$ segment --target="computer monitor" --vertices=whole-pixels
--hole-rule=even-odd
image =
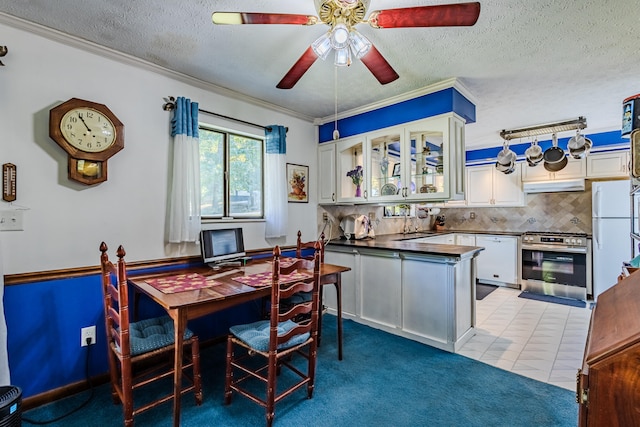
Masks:
[[[211,265],[219,264],[225,261],[231,261],[241,258],[245,256],[242,228],[231,228],[229,229],[215,229],[201,230],[200,238],[201,254],[204,262]]]

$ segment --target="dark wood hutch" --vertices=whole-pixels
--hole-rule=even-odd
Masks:
[[[640,269],[623,279],[599,296],[591,317],[582,368],[577,375],[577,401],[579,405],[579,426],[640,426]]]

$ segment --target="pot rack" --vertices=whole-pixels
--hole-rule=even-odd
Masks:
[[[509,130],[503,130],[500,132],[500,136],[507,141],[518,138],[526,138],[536,136],[580,129],[581,130],[587,128],[586,118],[581,116],[576,119],[532,126],[524,128]]]

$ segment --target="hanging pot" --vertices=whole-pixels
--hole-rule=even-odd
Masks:
[[[564,150],[558,147],[557,136],[555,133],[552,136],[552,147],[551,147],[544,151],[543,159],[545,163],[553,164],[561,162],[565,157]]]
[[[507,140],[503,144],[503,149],[498,153],[497,158],[497,162],[504,166],[510,166],[516,159],[516,153],[510,150]]]
[[[541,148],[538,144],[537,139],[531,142],[531,146],[525,151],[525,156],[528,164],[533,167],[540,163],[543,159],[543,152]]]
[[[579,129],[575,135],[568,141],[567,148],[572,157],[576,159],[580,159],[586,154],[587,150],[587,143],[586,138],[581,135]]]
[[[506,174],[510,174],[515,170],[516,160],[516,153],[509,149],[507,140],[503,145],[503,150],[500,151],[497,156],[497,160],[495,165],[497,170]]]

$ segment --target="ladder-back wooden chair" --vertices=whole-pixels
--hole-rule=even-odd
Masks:
[[[130,323],[126,265],[124,258],[126,250],[120,245],[116,253],[119,260],[114,265],[108,258],[108,247],[103,241],[100,246],[101,256],[102,287],[103,293],[111,388],[114,403],[123,405],[124,423],[126,427],[134,426],[134,416],[173,399],[173,379],[174,332],[173,321],[169,315]],[[202,394],[198,337],[187,329],[184,336],[185,351],[190,346],[190,352],[185,352],[184,372],[185,384],[182,390],[182,395],[193,390],[197,405],[202,404]],[[166,379],[167,394],[143,405],[134,405],[133,392],[138,388],[149,385],[160,379]],[[138,365],[144,365],[144,369],[138,370]]]
[[[281,266],[280,261],[281,252],[278,246],[274,247],[273,254],[270,318],[249,324],[232,326],[227,341],[225,390],[225,404],[231,404],[233,391],[266,408],[266,425],[271,427],[275,414],[275,404],[285,397],[306,385],[308,399],[313,396],[317,351],[317,333],[319,302],[320,244],[314,249],[314,260],[299,260],[287,266]],[[311,301],[292,297],[301,292],[312,293]],[[296,363],[298,355],[306,359],[306,373],[304,367]],[[281,308],[281,301],[285,299],[296,302]],[[263,358],[262,363],[256,363],[256,358]]]
[[[318,327],[318,345],[321,345],[322,333],[322,314],[324,310],[322,306],[323,298],[323,289],[325,285],[334,284],[336,291],[336,302],[337,306],[336,310],[337,318],[338,354],[339,361],[343,359],[343,348],[342,325],[342,299],[341,284],[333,280],[328,281],[321,277],[319,299],[321,305],[319,322]],[[302,241],[302,234],[299,229],[297,235],[296,258],[306,258],[303,254],[304,251],[314,247],[316,242],[315,241],[305,242]],[[321,245],[321,263],[324,263],[325,236],[323,231],[320,237],[319,241]]]

